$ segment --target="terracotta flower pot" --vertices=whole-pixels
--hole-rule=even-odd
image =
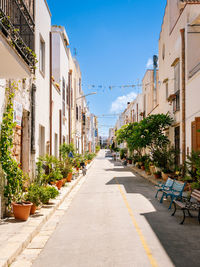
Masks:
[[[35,214],[35,212],[37,207],[34,203],[31,207],[30,213],[31,215]]]
[[[67,178],[63,178],[62,180],[63,184],[63,187],[67,181]]]
[[[67,180],[67,182],[71,182],[72,178],[72,173],[68,173]]]
[[[26,221],[28,218],[30,214],[31,206],[34,205],[30,202],[23,202],[22,204],[18,203],[14,203],[16,202],[12,203],[13,212],[15,219]]]
[[[60,190],[63,184],[63,181],[62,180],[58,180],[56,183],[56,188],[57,186],[58,190]]]
[[[156,173],[154,173],[155,180],[156,179],[158,179],[162,176],[160,174]]]
[[[140,169],[145,170],[145,167],[143,166],[140,167],[142,168]]]
[[[167,180],[169,176],[169,174],[167,173],[162,172],[162,178],[164,181],[168,181]]]

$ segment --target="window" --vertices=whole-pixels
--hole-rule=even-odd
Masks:
[[[54,155],[57,159],[58,155],[58,134],[55,133],[54,147]]]
[[[180,62],[178,62],[174,67],[174,92],[176,96],[174,101],[173,104],[173,111],[175,112],[180,110]]]
[[[65,94],[66,96],[65,91],[65,80],[63,77],[62,84],[62,106],[63,116],[65,116]]]
[[[82,117],[82,110],[80,105],[79,107],[79,121],[81,121]]]
[[[44,127],[40,125],[39,128],[39,154],[40,156],[44,156],[45,154],[45,127]]]
[[[79,114],[77,113],[79,113],[77,104],[76,106],[76,120],[78,120]]]
[[[166,94],[166,98],[167,100],[169,96],[168,83],[168,82],[165,83]]]
[[[45,74],[45,43],[43,39],[41,37],[40,40],[40,46],[39,61],[39,68],[42,73]]]
[[[81,93],[81,78],[79,78],[79,93]]]
[[[174,67],[174,91],[175,93],[180,90],[180,62],[178,62]]]
[[[162,58],[164,61],[165,57],[165,44],[163,44],[162,51]]]
[[[175,100],[173,102],[173,111],[175,112],[180,110],[180,91],[177,91],[175,95],[176,95]]]
[[[175,159],[176,165],[180,165],[180,126],[176,127],[175,126],[174,132],[174,136],[175,150],[177,151]]]

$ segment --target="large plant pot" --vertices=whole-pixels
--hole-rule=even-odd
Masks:
[[[161,174],[155,173],[154,174],[155,179],[157,179],[161,178]]]
[[[37,207],[34,203],[31,207],[30,214],[33,215],[34,215],[37,208]]]
[[[72,173],[69,173],[67,177],[67,182],[71,182],[72,178]]]
[[[58,190],[60,190],[63,184],[63,181],[62,180],[58,180],[56,183],[56,188],[57,186]]]
[[[67,178],[63,178],[62,180],[63,184],[63,187],[67,181]]]
[[[13,202],[15,203],[12,203],[13,212],[15,219],[22,220],[22,221],[26,221],[28,218],[30,214],[31,208],[31,207],[33,204],[29,202],[17,203]]]
[[[169,173],[166,173],[162,172],[162,178],[164,181],[168,181],[167,180],[169,176]]]
[[[161,174],[154,173],[155,180],[156,179],[160,179],[161,178]]]

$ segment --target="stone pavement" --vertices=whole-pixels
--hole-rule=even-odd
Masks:
[[[4,219],[0,221],[0,267],[5,267],[9,266],[14,260],[30,243],[33,239],[41,230],[44,225],[50,218],[54,214],[60,213],[60,206],[63,202],[69,195],[72,190],[79,184],[83,176],[79,175],[78,177],[69,184],[60,190],[60,195],[48,205],[44,205],[38,212],[37,210],[35,215],[30,216],[28,220],[24,222],[20,221],[16,221],[13,217]],[[86,167],[89,168],[92,166],[93,162]]]

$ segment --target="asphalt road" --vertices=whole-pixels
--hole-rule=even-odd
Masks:
[[[190,266],[199,266],[200,244],[200,228],[195,218],[188,220],[183,226],[179,225],[180,217],[181,213],[177,212],[177,217],[171,217],[166,204],[161,204],[154,198],[155,192],[155,188],[147,181],[139,176],[134,174],[127,168],[122,167],[119,163],[114,162],[109,158],[105,156],[105,150],[100,152],[93,165],[88,172],[86,181],[82,186],[80,190],[75,197],[70,207],[63,217],[55,231],[48,241],[45,247],[34,263],[33,267],[118,267],[135,267],[162,266],[169,267],[174,265],[183,267]]]

